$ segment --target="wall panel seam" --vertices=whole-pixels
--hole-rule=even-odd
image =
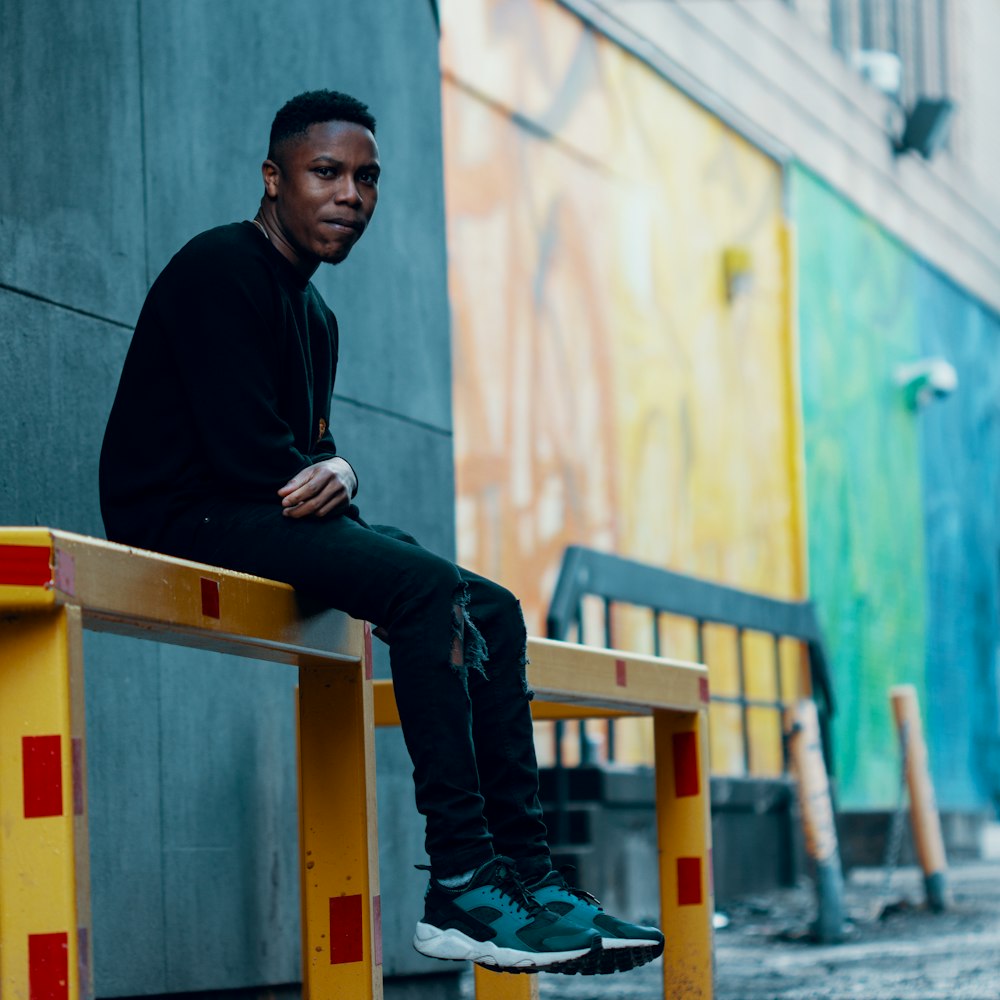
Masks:
[[[142,187],[144,265],[145,283],[148,288],[152,282],[150,271],[149,224],[148,201],[148,168],[146,134],[146,114],[144,72],[144,52],[142,30],[142,0],[136,0],[137,52],[139,86],[140,148]]]
[[[126,323],[115,319],[55,300],[29,290],[5,283],[0,282],[0,291],[5,291],[93,320],[127,330],[131,332],[134,328],[133,324]]]
[[[446,438],[453,438],[453,429],[442,427],[356,398],[335,393],[334,400],[334,405],[341,404],[346,404],[365,411],[375,413],[414,427],[429,431]]]

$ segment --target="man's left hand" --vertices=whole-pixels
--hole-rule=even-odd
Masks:
[[[333,458],[313,465],[301,471],[279,490],[278,495],[282,498],[283,516],[301,518],[313,515],[320,517],[339,511],[347,507],[357,486],[357,480],[351,467],[343,458]]]

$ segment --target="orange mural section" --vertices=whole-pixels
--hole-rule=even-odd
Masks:
[[[459,557],[467,566],[497,578],[521,597],[530,631],[539,635],[563,551],[569,543],[599,548],[739,587],[786,598],[802,595],[798,451],[787,254],[780,167],[674,89],[643,62],[593,31],[553,0],[446,0],[441,4],[445,170],[454,350],[454,388]],[[743,642],[747,693],[775,697],[779,673],[786,699],[798,694],[801,667],[797,650],[781,650],[777,666],[772,642],[751,636]],[[713,705],[712,749],[715,771],[732,774],[745,770],[741,710]],[[756,709],[747,715],[752,773],[780,773],[781,749],[776,712]],[[739,693],[735,636],[721,629],[705,643],[715,693]],[[653,646],[650,616],[622,608],[613,621],[615,644],[646,652]],[[693,628],[669,620],[660,627],[662,651],[694,658]],[[652,739],[639,722],[618,737],[619,758],[648,759]]]

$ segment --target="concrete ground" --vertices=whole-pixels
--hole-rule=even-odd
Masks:
[[[848,941],[836,946],[817,946],[801,939],[814,912],[814,896],[807,886],[742,901],[725,910],[731,924],[716,933],[716,1000],[1000,1000],[1000,861],[959,863],[949,873],[955,903],[949,912],[934,915],[923,907],[921,873],[912,867],[895,871],[887,893],[882,869],[854,869],[846,884],[846,902],[850,923]],[[541,1000],[662,1000],[661,966],[656,964],[612,977],[583,977],[539,976]],[[462,977],[462,997],[472,999],[471,974]]]

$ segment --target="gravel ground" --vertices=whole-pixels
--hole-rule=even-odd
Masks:
[[[922,877],[916,868],[896,870],[886,894],[882,869],[855,869],[846,884],[846,902],[850,923],[848,939],[842,944],[822,947],[803,940],[815,907],[814,893],[808,885],[742,901],[727,908],[730,926],[716,932],[716,1000],[1000,1000],[1000,862],[978,862],[955,865],[948,875],[955,903],[945,914],[931,914],[923,905]],[[663,1000],[660,962],[628,973],[607,977],[568,977],[540,975],[540,1000]],[[463,999],[472,1000],[472,976],[463,977]]]

